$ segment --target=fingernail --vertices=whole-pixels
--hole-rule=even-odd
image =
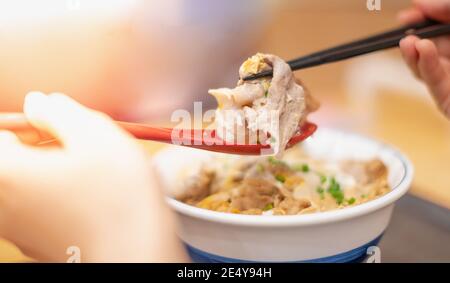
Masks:
[[[408,41],[412,41],[414,40],[409,37],[411,36],[408,36],[400,40],[399,45],[401,47],[405,46],[406,45]]]

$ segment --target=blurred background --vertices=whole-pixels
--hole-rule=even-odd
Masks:
[[[105,112],[117,119],[165,124],[169,121],[172,111],[180,108],[191,109],[194,100],[205,102],[207,107],[216,107],[207,93],[207,89],[235,85],[238,76],[237,71],[241,62],[256,52],[271,53],[288,59],[397,26],[396,15],[398,11],[411,5],[409,0],[381,0],[381,11],[368,11],[365,0],[328,0],[324,1],[304,0],[167,0],[163,1],[115,0],[38,0],[0,0],[0,111],[20,111],[24,95],[29,91],[64,92],[86,105]],[[450,124],[438,111],[423,85],[415,79],[403,63],[398,50],[394,49],[342,62],[300,71],[296,73],[321,103],[323,107],[310,118],[322,127],[336,127],[365,134],[394,145],[407,154],[416,166],[416,174],[411,193],[442,207],[450,208]],[[0,261],[24,260],[15,248],[0,241]]]

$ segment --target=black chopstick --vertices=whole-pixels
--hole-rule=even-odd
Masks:
[[[412,24],[399,28],[371,36],[369,37],[343,44],[327,49],[304,56],[298,59],[296,59],[286,62],[289,64],[291,64],[302,59],[307,59],[311,57],[319,56],[325,54],[348,48],[357,46],[365,43],[374,42],[386,38],[402,34],[405,35],[409,34],[411,31],[424,28],[435,25],[440,23],[434,20],[428,19],[427,20],[417,23]]]
[[[426,21],[416,24],[406,26],[393,30],[341,45],[310,54],[306,56],[295,59],[288,62],[292,70],[297,70],[342,60],[376,51],[390,48],[398,46],[401,39],[410,34],[413,34],[422,38],[429,38],[443,35],[450,34],[450,24],[441,24],[432,20],[426,20]],[[268,76],[272,76],[272,71],[268,70],[257,74],[246,77],[244,80],[251,80]]]

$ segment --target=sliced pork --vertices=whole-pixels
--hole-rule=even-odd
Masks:
[[[223,139],[230,142],[257,142],[270,144],[276,154],[284,151],[287,143],[294,134],[299,130],[299,126],[305,121],[308,113],[318,108],[318,104],[311,97],[298,80],[296,80],[288,64],[275,55],[263,54],[259,53],[250,58],[242,64],[239,71],[240,79],[236,88],[231,89],[227,88],[212,89],[208,92],[215,97],[218,103],[218,108],[216,112],[216,126],[218,135]],[[259,79],[251,81],[243,81],[243,78],[269,69],[273,69],[273,77]]]

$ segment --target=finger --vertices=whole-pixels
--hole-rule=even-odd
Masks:
[[[397,18],[401,23],[406,24],[410,24],[419,22],[425,20],[425,16],[421,10],[416,7],[413,7],[399,12],[397,16]]]
[[[426,17],[434,19],[439,21],[446,22],[450,22],[450,1],[436,0],[415,0],[413,1],[415,5]]]
[[[32,125],[39,129],[49,132],[66,145],[71,141],[81,136],[80,124],[83,125],[84,116],[77,107],[71,107],[59,102],[56,102],[54,96],[52,98],[39,92],[31,92],[25,97],[24,112],[27,118]]]
[[[1,132],[0,130],[0,148],[4,145],[14,145],[19,143],[19,139],[18,138],[13,132],[7,131],[2,130]]]
[[[412,71],[416,77],[420,78],[420,74],[418,68],[418,61],[419,55],[416,49],[415,43],[420,39],[414,36],[408,36],[400,41],[400,49],[403,57],[405,61]]]
[[[11,170],[7,164],[6,158],[8,159],[7,155],[11,153],[11,149],[15,149],[16,145],[19,143],[19,139],[14,133],[7,131],[0,131],[0,188],[0,204],[1,206],[6,198],[5,193],[5,183],[4,176],[9,175],[7,171]],[[0,227],[1,228],[2,220],[0,214]],[[0,234],[1,236],[3,231],[0,229]]]
[[[432,41],[425,39],[416,42],[416,48],[419,54],[418,66],[420,74],[430,89],[437,103],[444,112],[448,113],[450,105],[449,106],[450,97],[450,77],[444,66],[443,62],[440,59],[438,51],[435,45]]]
[[[440,37],[434,38],[432,41],[434,42],[437,48],[440,55],[440,56],[449,57],[450,57],[450,37],[448,36],[442,36]]]
[[[34,92],[27,95],[24,106],[24,111],[31,124],[40,129],[49,132],[61,141],[67,148],[80,147],[95,143],[99,139],[108,138],[112,129],[116,130],[114,124],[106,117],[88,109],[66,96],[61,94],[52,94],[48,96],[38,92]]]
[[[427,39],[415,41],[415,46],[419,56],[417,65],[422,78],[428,84],[432,86],[437,86],[445,79],[447,74],[440,61],[439,55],[436,47],[434,43]]]
[[[17,135],[16,135],[12,132],[4,130],[0,131],[0,170],[2,169],[1,164],[9,163],[9,159],[16,159],[16,160],[20,158],[17,154],[24,148],[24,146],[21,142]],[[12,158],[15,157],[17,158]]]

